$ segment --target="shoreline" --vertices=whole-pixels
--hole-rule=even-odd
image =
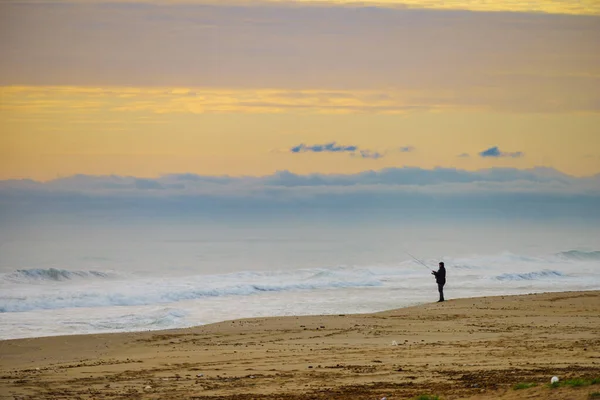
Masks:
[[[331,316],[338,314],[332,314],[308,313],[310,314],[287,315],[240,316],[242,317],[215,321],[203,324],[177,327],[152,329],[144,328],[136,330],[110,331],[97,331],[77,333],[50,333],[39,336],[30,336],[18,337],[0,338],[0,344],[3,342],[17,340],[51,338],[106,335],[119,334],[152,333],[168,332],[182,330],[198,328],[217,324],[226,323],[231,321],[256,319],[298,317]],[[556,293],[561,293],[600,292],[600,289],[593,289],[579,290],[534,291],[525,293],[491,294],[484,296],[472,296],[452,298],[448,300],[462,300],[499,297],[517,296],[538,295]],[[378,311],[373,311],[357,313],[349,312],[342,312],[346,315],[351,315],[355,316],[376,314],[381,313],[428,305],[436,303],[437,291],[429,301],[424,301],[414,302],[395,308],[382,309]]]
[[[234,399],[320,399],[369,398],[406,399],[423,394],[437,395],[444,399],[516,399],[524,393],[511,388],[518,383],[537,383],[536,387],[526,389],[528,397],[588,399],[590,393],[600,392],[600,385],[550,389],[545,386],[555,374],[561,378],[600,379],[600,291],[572,291],[457,299],[365,314],[294,316],[239,319],[194,327],[166,330],[10,339],[0,341],[0,398],[37,399],[63,398]]]

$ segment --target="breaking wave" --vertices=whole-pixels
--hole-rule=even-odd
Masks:
[[[3,279],[15,283],[28,283],[44,281],[66,281],[75,279],[100,278],[108,278],[112,276],[109,273],[96,271],[71,271],[63,269],[50,268],[46,269],[22,269],[5,275]]]
[[[543,279],[563,277],[566,275],[558,271],[552,270],[544,270],[540,271],[525,273],[508,273],[497,276],[495,278],[500,281],[529,281]]]
[[[284,292],[288,291],[372,287],[382,285],[382,280],[372,277],[368,270],[348,268],[327,270],[307,270],[273,273],[244,272],[222,275],[195,276],[182,279],[158,280],[140,279],[111,281],[109,285],[104,282],[97,283],[86,281],[82,284],[61,287],[59,292],[52,286],[15,290],[8,291],[0,295],[0,313],[69,308],[92,307],[133,306],[173,303],[183,301],[214,297],[233,296],[246,296],[266,292]],[[81,276],[80,272],[59,271],[41,275],[51,276],[53,280],[68,279],[64,277]],[[91,276],[105,277],[104,274],[90,272]]]
[[[343,289],[356,289],[378,287],[395,291],[402,298],[409,298],[417,293],[431,290],[433,282],[431,274],[415,261],[409,259],[390,265],[343,266],[327,268],[316,268],[285,270],[241,271],[225,274],[173,276],[166,274],[153,275],[49,268],[43,269],[21,269],[0,275],[0,313],[7,313],[78,308],[92,308],[142,306],[175,304],[179,302],[205,300],[232,297],[224,301],[239,302],[245,296],[265,295],[271,297],[286,298],[288,292],[314,291],[316,296],[322,296],[325,291],[342,289],[339,293],[348,293]],[[541,257],[534,257],[508,253],[488,255],[474,255],[457,258],[445,258],[448,274],[448,289],[462,296],[468,295],[473,288],[480,290],[519,290],[524,286],[538,290],[545,290],[559,286],[566,288],[596,288],[598,280],[593,265],[600,256],[598,251],[587,252],[573,250]],[[433,269],[438,260],[424,260]],[[361,291],[353,290],[353,296]]]

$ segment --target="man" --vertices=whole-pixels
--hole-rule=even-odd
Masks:
[[[437,284],[438,284],[439,298],[438,302],[444,302],[443,287],[446,282],[446,271],[445,269],[444,262],[440,262],[439,265],[439,270],[437,271],[432,271],[432,274],[435,276]]]

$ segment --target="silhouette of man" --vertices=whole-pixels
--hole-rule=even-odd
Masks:
[[[439,267],[438,271],[432,271],[432,274],[435,276],[436,280],[437,285],[438,283],[439,298],[438,302],[444,302],[443,288],[446,282],[446,272],[444,264],[444,262],[439,262]]]

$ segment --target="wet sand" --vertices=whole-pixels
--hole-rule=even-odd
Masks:
[[[293,317],[256,318],[230,321],[187,329],[134,333],[70,336],[0,341],[0,398],[15,399],[381,399],[410,399],[422,395],[436,395],[443,399],[588,399],[600,393],[600,385],[548,387],[551,377],[592,379],[600,377],[600,291],[459,299],[371,314]],[[517,390],[512,387],[520,383],[537,383],[535,387]]]

